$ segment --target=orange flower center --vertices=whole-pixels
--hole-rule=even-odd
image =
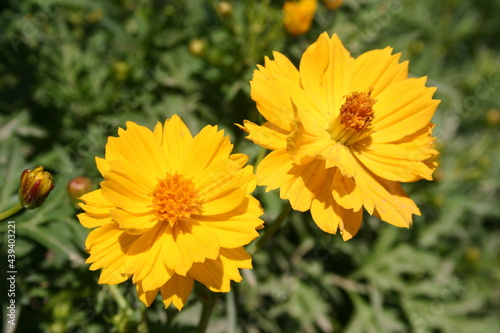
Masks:
[[[370,87],[367,92],[353,92],[349,95],[345,95],[345,103],[341,106],[339,116],[330,126],[330,135],[332,139],[345,145],[350,145],[359,140],[365,137],[371,133],[369,129],[374,118],[374,113],[373,106],[377,101],[370,96],[374,88]]]
[[[374,117],[374,113],[372,108],[376,101],[376,100],[370,97],[373,90],[371,86],[367,92],[354,92],[349,95],[343,96],[347,99],[342,106],[340,112],[341,123],[348,128],[355,130],[358,133],[370,127],[372,121]]]
[[[168,174],[164,179],[159,180],[152,194],[153,198],[153,205],[152,205],[155,216],[158,221],[163,221],[167,222],[172,226],[181,220],[189,219],[192,214],[200,214],[202,210],[201,203],[198,193],[192,181],[183,177],[182,175],[176,174],[172,175]]]

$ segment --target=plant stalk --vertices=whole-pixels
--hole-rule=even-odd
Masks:
[[[1,221],[15,214],[21,210],[23,209],[23,205],[20,203],[16,203],[18,204],[5,211],[0,213],[0,221]]]

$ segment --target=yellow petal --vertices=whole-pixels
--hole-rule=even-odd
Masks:
[[[103,197],[100,189],[88,193],[81,197],[80,199],[84,201],[86,204],[79,203],[79,206],[86,212],[77,215],[81,224],[87,228],[93,228],[98,227],[111,222],[110,210],[116,207],[108,201]]]
[[[220,255],[216,260],[207,260],[202,264],[193,264],[193,268],[189,271],[189,275],[203,284],[212,291],[217,292],[226,292],[230,291],[230,279],[239,283],[242,279],[239,272],[239,268],[252,268],[251,262],[251,258],[243,248],[229,249],[225,249],[221,248]]]
[[[245,199],[239,207],[228,213],[210,216],[199,216],[200,223],[204,223],[214,231],[220,241],[220,246],[224,248],[234,248],[246,245],[259,235],[256,230],[258,228],[264,223],[259,217],[263,213],[259,203],[256,199],[250,196]]]
[[[153,263],[149,270],[144,269],[133,276],[135,284],[137,281],[141,281],[141,283],[143,290],[148,291],[157,290],[171,279],[173,275],[175,275],[173,271],[167,268],[162,259],[166,254],[167,250],[161,246],[159,251],[156,253],[151,252],[153,249],[150,250],[150,256],[157,254],[156,261],[152,261],[148,260],[145,264],[146,265],[151,262]],[[143,275],[139,274],[143,272],[147,272]]]
[[[106,148],[106,160],[109,162],[116,159],[121,160],[125,160],[135,167],[154,179],[164,177],[167,163],[165,153],[156,136],[147,128],[136,124],[132,122],[127,122],[127,130],[120,130],[118,138],[110,137]]]
[[[136,284],[136,289],[138,294],[138,298],[147,306],[149,307],[155,299],[159,291],[159,289],[154,290],[150,291],[144,291],[142,287],[142,284],[140,282]]]
[[[290,121],[293,117],[293,110],[291,102],[291,96],[288,92],[287,87],[291,85],[299,87],[300,83],[297,69],[291,63],[287,58],[278,52],[273,52],[275,60],[270,60],[267,56],[265,59],[265,67],[258,65],[258,70],[255,70],[251,82],[251,98],[256,101],[259,112],[271,123],[285,131],[290,130]]]
[[[318,104],[318,109],[322,112],[325,119],[330,120],[337,116],[342,104],[343,96],[350,92],[353,59],[345,48],[336,33],[330,39],[327,33],[322,33],[316,42],[309,46],[302,56],[300,64],[300,70],[301,82],[307,95]]]
[[[105,181],[101,183],[102,194],[104,198],[118,207],[124,208],[128,211],[139,213],[145,213],[149,211],[152,200],[151,194],[155,186],[150,177],[147,177],[146,174],[140,175],[140,171],[126,162],[115,160],[110,163],[113,167],[105,175]]]
[[[263,125],[259,126],[247,120],[244,120],[244,126],[237,125],[239,128],[244,130],[250,134],[246,138],[263,147],[274,150],[277,149],[282,149],[286,147],[286,137],[288,133],[276,126],[269,122],[267,122]]]
[[[251,93],[253,98],[256,102],[260,113],[275,127],[279,128],[278,132],[286,133],[293,129],[291,123],[296,115],[297,109],[301,109],[303,114],[301,118],[303,122],[311,123],[312,128],[325,128],[329,125],[320,109],[318,111],[318,106],[312,98],[306,94],[299,81],[290,80],[287,76],[273,70],[273,68],[268,66],[269,61],[266,57],[266,67],[259,66],[260,71],[254,72],[254,77],[251,83],[252,87]]]
[[[143,233],[154,227],[158,222],[152,212],[136,214],[125,211],[121,209],[115,209],[111,211],[111,215],[114,221],[120,225],[120,228],[129,234],[138,235]]]
[[[161,288],[161,294],[163,298],[163,302],[166,309],[171,303],[179,310],[181,310],[187,302],[193,286],[194,281],[192,277],[188,276],[181,276],[175,273]]]
[[[186,154],[182,164],[181,172],[187,177],[193,178],[197,176],[201,173],[206,173],[205,169],[212,164],[221,160],[227,159],[232,150],[233,146],[230,142],[228,136],[224,136],[224,131],[217,131],[217,127],[206,125],[197,136],[196,135],[187,148]]]
[[[115,208],[117,206],[111,205],[104,206],[92,205],[93,204],[88,205],[81,203],[79,205],[85,212],[89,214],[89,215],[102,217],[109,216],[110,212],[110,210]]]
[[[352,177],[356,176],[357,171],[356,165],[357,163],[350,149],[342,144],[341,143],[332,141],[334,143],[324,147],[326,148],[321,151],[321,157],[325,160],[326,164],[326,168],[337,167],[342,174],[347,177]]]
[[[318,226],[319,228],[328,233],[336,234],[337,230],[339,229],[342,236],[345,241],[353,237],[358,231],[361,225],[362,215],[362,210],[355,212],[350,209],[345,209],[332,200],[323,202],[318,200],[314,200],[311,207],[311,214],[314,221]]]
[[[126,234],[120,230],[118,225],[114,223],[110,223],[92,231],[89,235],[86,241],[86,245],[87,251],[91,254],[86,263],[92,263],[89,269],[94,270],[103,268],[99,282],[103,284],[117,284],[127,280],[129,276],[125,274],[125,266],[126,252],[137,238],[136,236],[131,236]]]
[[[229,157],[230,160],[234,162],[236,162],[236,164],[238,167],[239,168],[243,168],[248,161],[248,156],[244,154],[240,153],[236,153],[238,154],[231,154]]]
[[[188,274],[193,278],[199,282],[203,284],[212,291],[221,292],[228,292],[230,289],[230,280],[224,277],[225,269],[222,262],[220,255],[216,260],[207,260],[203,263],[197,263],[193,264]]]
[[[287,151],[295,164],[301,165],[309,163],[316,158],[322,159],[326,162],[325,167],[328,168],[337,167],[346,177],[355,177],[356,171],[355,160],[349,147],[342,144],[331,139],[327,131],[317,130],[312,134],[303,126],[301,122],[295,122],[294,131],[287,137]]]
[[[157,126],[154,133],[159,140],[167,158],[167,171],[171,173],[179,172],[186,153],[186,150],[192,141],[192,135],[187,127],[177,115],[175,115],[166,121],[163,128]]]
[[[229,249],[221,249],[220,254],[222,260],[225,265],[227,263],[226,267],[229,268],[233,265],[233,276],[229,275],[231,279],[237,282],[241,282],[241,278],[237,268],[242,269],[252,269],[252,259],[250,255],[246,251],[242,246],[241,248]]]
[[[167,225],[159,223],[153,228],[139,236],[137,238],[128,250],[125,265],[126,274],[133,274],[133,283],[141,282],[144,291],[150,291],[161,287],[173,274],[172,269],[166,266],[164,262],[166,256],[173,255],[171,250],[167,245],[165,239],[169,238],[165,230],[171,228]]]
[[[165,267],[168,271],[172,271],[184,277],[194,262],[203,262],[207,257],[216,258],[219,251],[219,242],[215,233],[209,228],[201,225],[197,221],[191,220],[189,221],[181,221],[172,228],[167,224],[159,225],[141,235],[137,242],[128,252],[129,258],[127,261],[127,273],[135,273],[134,279],[140,280],[145,278],[150,274],[154,264],[161,268]]]
[[[98,280],[98,284],[102,284],[115,285],[123,282],[129,279],[131,276],[124,274],[120,274],[120,269],[124,264],[124,258],[120,257],[118,260],[112,263],[108,266],[102,269],[101,273]]]
[[[357,185],[362,193],[363,199],[363,204],[365,208],[370,214],[374,214],[374,210],[376,209],[381,219],[398,227],[409,227],[412,222],[412,214],[420,215],[420,211],[413,201],[406,194],[399,183],[383,179],[373,174],[361,166],[358,170],[358,174],[355,179]]]
[[[193,262],[189,255],[184,246],[182,247],[178,246],[176,239],[178,238],[181,233],[180,228],[174,225],[174,228],[166,227],[162,236],[162,240],[165,244],[164,243],[164,248],[169,250],[163,257],[164,263],[168,268],[172,270],[177,274],[185,276],[191,267]]]
[[[104,216],[95,215],[86,213],[81,213],[77,215],[78,218],[80,223],[86,228],[95,228],[112,222],[112,218],[109,214]],[[87,207],[91,207],[93,206],[86,206],[82,204],[79,205],[85,210]]]
[[[400,140],[389,143],[373,143],[365,145],[356,143],[353,149],[355,155],[361,163],[375,174],[385,179],[394,181],[411,182],[416,181],[423,178],[428,180],[432,180],[432,174],[435,169],[436,165],[427,165],[426,161],[434,157],[439,152],[430,148],[434,140],[431,136],[433,125],[429,124],[428,126],[417,132]]]
[[[321,156],[321,152],[334,143],[330,138],[327,132],[321,129],[316,129],[312,131],[307,130],[299,119],[296,119],[292,124],[293,131],[287,136],[286,150],[292,159],[294,164],[302,165],[307,164],[316,158]]]
[[[179,248],[181,253],[187,255],[189,260],[193,262],[202,262],[206,259],[215,259],[219,255],[220,243],[216,233],[208,225],[195,220],[191,220],[187,221],[178,222],[178,227],[180,231],[175,240],[176,244]]]
[[[295,165],[290,171],[291,174],[295,176],[292,181],[286,183],[281,186],[280,195],[281,198],[288,199],[295,210],[304,211],[310,209],[312,200],[323,191],[330,191],[329,184],[325,184],[325,180],[327,177],[327,172],[324,161],[319,160],[315,160],[307,165]]]
[[[401,154],[401,159],[388,158],[371,152],[364,152],[357,156],[358,160],[367,168],[382,178],[393,181],[406,182],[413,182],[422,179],[432,180],[433,169],[426,165],[425,163],[418,160],[411,160],[412,156],[410,151],[410,155]]]
[[[392,51],[391,46],[384,49],[368,51],[356,58],[353,64],[353,73],[351,90],[359,92],[367,91],[373,86],[372,97],[376,99],[380,92],[393,83],[405,80],[408,76],[408,61],[399,64],[400,54],[391,55]]]
[[[115,207],[114,205],[104,198],[100,189],[99,189],[92,191],[83,195],[80,199],[90,206],[97,206],[96,209],[101,209]],[[102,213],[105,214],[104,210]]]
[[[293,163],[289,155],[286,150],[276,150],[267,155],[260,163],[256,170],[257,180],[257,184],[261,186],[267,186],[266,192],[278,188],[284,184],[292,181],[293,177],[289,172],[293,166]]]
[[[102,176],[104,173],[110,169],[110,167],[107,160],[97,157],[95,158],[96,164],[98,169]]]
[[[280,195],[281,199],[288,199],[295,210],[304,211],[310,209],[311,201],[319,191],[324,190],[324,179],[326,175],[326,171],[324,162],[320,160],[316,160],[306,165],[294,165],[285,151],[278,150],[271,153],[262,160],[258,167],[257,174],[258,184],[268,186],[268,191],[281,186]],[[329,185],[326,190],[329,191]]]
[[[346,241],[350,239],[356,235],[360,228],[362,223],[363,211],[362,209],[358,211],[354,211],[349,209],[344,209],[340,208],[341,216],[341,221],[339,224],[339,229],[341,234],[344,241]]]
[[[294,84],[300,84],[300,76],[298,71],[294,64],[285,56],[279,52],[273,51],[273,55],[274,61],[265,56],[265,67],[269,72],[273,74],[277,77],[281,77]]]
[[[130,187],[132,191],[141,193],[141,195],[148,194],[152,191],[157,184],[157,178],[151,175],[146,173],[142,170],[131,164],[127,161],[117,160],[112,161],[108,162],[110,168],[104,175],[105,181],[110,180],[110,176],[116,177],[116,181],[124,182]]]
[[[373,107],[375,115],[373,122],[373,132],[370,136],[374,143],[381,143],[390,142],[402,139],[405,136],[410,135],[420,130],[428,125],[440,101],[431,98],[437,88],[425,88],[426,77],[416,79],[412,78],[392,84],[380,93],[377,97],[377,101]]]
[[[251,172],[251,168],[240,169],[239,163],[228,160],[221,160],[214,163],[196,178],[192,180],[195,183],[203,202],[203,215],[214,215],[224,213],[230,211],[240,205],[245,198],[247,193],[247,184],[255,177]]]
[[[332,168],[333,179],[331,181],[332,186],[331,188],[333,197],[336,202],[342,207],[346,209],[351,209],[355,211],[358,211],[362,209],[363,200],[362,199],[362,194],[360,190],[357,186],[354,178],[347,177],[342,175],[342,173],[335,168]]]

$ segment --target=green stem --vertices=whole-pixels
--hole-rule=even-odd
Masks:
[[[236,306],[234,290],[230,292],[226,293],[226,308],[227,314],[226,329],[226,333],[235,333],[236,331],[236,324],[237,310]]]
[[[1,221],[15,214],[21,210],[22,208],[23,210],[23,205],[20,203],[16,203],[18,204],[5,211],[1,213],[0,214],[0,221]]]
[[[149,333],[149,331],[147,323],[148,323],[147,316],[146,312],[148,308],[146,307],[145,306],[141,312],[141,319],[137,327],[137,332],[140,333]]]
[[[143,332],[144,327],[137,323],[137,319],[133,315],[133,311],[128,305],[126,300],[116,285],[107,285],[105,286],[111,296],[115,301],[118,307],[117,315],[113,316],[112,321],[115,327],[117,332],[121,333],[138,332]]]
[[[263,247],[263,246],[275,232],[276,232],[286,219],[290,212],[291,212],[292,208],[289,202],[287,202],[283,208],[282,212],[280,214],[269,228],[266,228],[264,234],[260,237],[255,246],[251,251],[249,251],[251,255],[252,255],[261,248]]]
[[[213,293],[212,292],[208,292],[205,296],[206,296],[206,298],[202,298],[203,306],[203,308],[197,331],[199,333],[205,333],[208,326],[208,324],[212,314],[215,302],[213,297]]]
[[[127,309],[127,303],[125,299],[121,293],[116,285],[106,285],[107,288],[113,298],[116,302],[118,306],[121,310],[123,310]]]

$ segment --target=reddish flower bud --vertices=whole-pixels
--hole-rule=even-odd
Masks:
[[[41,205],[54,187],[52,176],[49,172],[45,171],[41,165],[32,170],[25,170],[22,174],[20,180],[19,195],[19,199],[24,208],[29,209],[35,209]]]
[[[81,176],[77,177],[76,177],[69,182],[68,181],[67,190],[69,195],[74,205],[77,206],[79,201],[78,198],[83,195],[91,191],[93,186],[92,182],[88,177]]]

